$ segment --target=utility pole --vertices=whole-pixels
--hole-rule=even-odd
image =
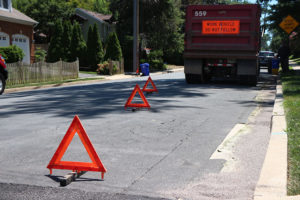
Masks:
[[[134,2],[134,6],[133,11],[134,9],[133,22],[133,38],[134,36],[133,43],[133,70],[135,73],[138,68],[139,64],[139,0],[133,0]]]

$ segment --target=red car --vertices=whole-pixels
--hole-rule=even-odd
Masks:
[[[0,96],[4,91],[5,87],[7,78],[8,78],[7,66],[6,65],[5,60],[0,54]]]

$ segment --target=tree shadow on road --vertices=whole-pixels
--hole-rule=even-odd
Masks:
[[[44,113],[56,116],[67,117],[71,117],[75,115],[79,115],[83,118],[88,118],[96,116],[101,117],[108,113],[113,113],[124,114],[124,106],[136,83],[142,88],[146,81],[140,79],[131,81],[125,80],[109,82],[104,82],[88,85],[79,85],[68,87],[54,88],[39,90],[7,94],[1,97],[0,102],[0,117],[8,117],[20,114],[42,114]],[[231,88],[235,90],[252,90],[257,88],[238,85],[239,84],[220,84],[216,83],[208,84],[199,84],[191,85],[186,83],[184,79],[158,79],[154,81],[159,92],[154,94],[147,95],[147,99],[151,107],[150,112],[160,112],[163,110],[171,110],[177,108],[190,108],[201,109],[201,107],[175,103],[181,98],[201,98],[210,95],[207,91],[212,88],[217,89]]]

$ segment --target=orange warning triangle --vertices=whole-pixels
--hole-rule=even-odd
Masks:
[[[133,91],[127,101],[125,105],[125,110],[128,107],[144,107],[149,109],[150,107],[150,106],[143,93],[137,83]],[[131,103],[137,92],[138,92],[144,103],[141,104],[137,103]]]
[[[156,87],[150,76],[149,77],[142,90],[142,91],[147,92],[158,92],[157,88]],[[153,89],[147,89],[148,83],[149,85],[149,81],[152,85]]]
[[[76,115],[73,120],[70,126],[60,144],[48,165],[47,168],[50,169],[50,174],[52,174],[52,169],[66,169],[76,171],[93,171],[102,172],[102,179],[104,178],[104,174],[106,170],[101,161],[88,137],[88,136],[83,127],[78,116]],[[61,160],[68,147],[72,140],[76,132],[77,132],[89,156],[92,161],[92,163],[84,162],[62,161]]]

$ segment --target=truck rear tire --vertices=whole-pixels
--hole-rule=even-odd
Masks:
[[[253,75],[255,76],[249,76],[248,79],[248,85],[252,86],[256,86],[257,84],[257,76]]]
[[[4,77],[3,74],[0,73],[0,95],[3,93],[6,85],[6,82]]]
[[[239,83],[243,85],[256,86],[257,84],[257,76],[255,75],[240,75],[239,78]]]
[[[202,79],[201,75],[193,74],[185,74],[185,78],[187,83],[190,84],[195,84],[203,82],[201,81]]]

